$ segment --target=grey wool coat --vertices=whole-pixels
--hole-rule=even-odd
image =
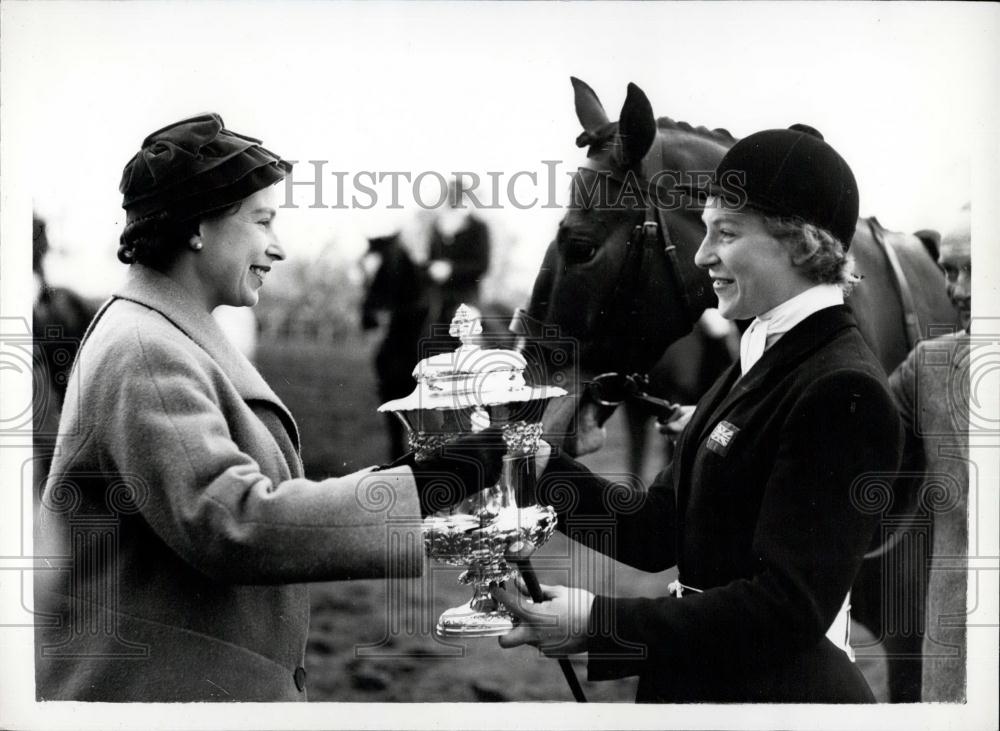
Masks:
[[[968,334],[960,333],[921,341],[890,376],[889,383],[909,438],[917,442],[922,453],[925,476],[918,499],[930,510],[932,543],[930,570],[927,577],[926,616],[927,626],[923,644],[921,701],[926,702],[963,702],[966,697],[967,618],[969,493],[968,404],[970,364],[970,340]]]
[[[174,280],[136,263],[124,287],[99,311],[80,349],[68,389],[55,456],[43,498],[37,547],[46,570],[36,571],[36,694],[39,700],[137,701],[305,701],[304,653],[310,608],[305,582],[420,574],[422,563],[419,505],[411,471],[407,467],[316,481],[303,479],[297,428],[289,412],[250,363],[226,339],[208,312],[197,307]]]

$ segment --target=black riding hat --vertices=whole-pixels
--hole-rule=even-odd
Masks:
[[[823,138],[816,129],[797,123],[788,129],[774,129],[757,132],[737,142],[720,161],[712,182],[696,190],[701,196],[718,196],[728,203],[737,203],[769,215],[795,217],[829,231],[848,248],[853,237],[859,212],[859,195],[855,178],[848,164]]]

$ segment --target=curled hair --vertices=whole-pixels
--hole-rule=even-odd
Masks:
[[[179,221],[168,212],[162,212],[128,222],[121,234],[117,254],[118,260],[125,264],[140,263],[162,271],[168,269],[192,235],[198,231],[198,221],[194,220]]]
[[[205,212],[195,216],[183,216],[167,211],[132,220],[127,223],[120,237],[117,255],[120,262],[130,265],[137,262],[161,271],[166,271],[188,245],[192,236],[199,232],[199,226],[202,222],[219,218],[232,214],[239,210],[240,202]]]
[[[854,257],[846,251],[842,242],[826,230],[797,218],[763,215],[763,222],[768,233],[784,245],[794,260],[805,259],[795,265],[811,281],[817,284],[835,284],[840,286],[846,296],[860,279],[854,272]]]

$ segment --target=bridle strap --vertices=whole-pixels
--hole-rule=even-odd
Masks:
[[[651,247],[655,248],[661,239],[663,243],[663,251],[666,257],[668,273],[678,295],[682,314],[687,321],[693,324],[696,318],[691,296],[683,275],[677,248],[671,237],[668,225],[662,211],[652,201],[647,209],[646,220],[643,225],[643,232]]]
[[[600,310],[594,329],[599,332],[605,325],[616,303],[627,297],[626,312],[637,311],[641,306],[641,289],[634,286],[632,275],[637,275],[648,268],[648,258],[658,253],[663,254],[666,272],[675,293],[683,320],[692,327],[697,318],[695,307],[684,274],[684,268],[680,261],[677,248],[673,241],[663,212],[655,203],[655,199],[651,199],[646,207],[643,223],[635,225],[625,243],[626,254],[618,279]],[[625,291],[632,291],[626,296]]]

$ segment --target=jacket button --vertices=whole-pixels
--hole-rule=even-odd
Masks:
[[[305,689],[307,672],[302,666],[296,668],[293,675],[295,684],[298,690],[302,693]]]

